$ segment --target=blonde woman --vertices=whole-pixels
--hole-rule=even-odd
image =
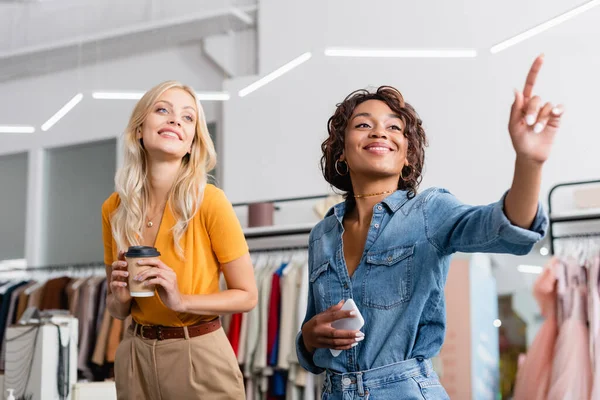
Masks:
[[[102,206],[104,250],[109,288],[107,307],[112,316],[121,320],[132,315],[132,321],[117,351],[115,363],[115,374],[118,399],[245,399],[243,379],[233,351],[219,321],[220,314],[245,312],[255,307],[257,300],[257,290],[248,249],[242,230],[231,205],[221,190],[207,183],[208,172],[216,165],[215,150],[207,129],[204,113],[192,89],[177,82],[169,81],[158,85],[146,93],[134,108],[124,137],[124,162],[116,177],[116,190]],[[156,287],[156,294],[151,297],[130,297],[127,266],[123,253],[132,245],[156,247],[161,254],[158,259],[137,259],[138,264],[152,266],[133,279]],[[223,272],[228,289],[219,292],[219,275]]]

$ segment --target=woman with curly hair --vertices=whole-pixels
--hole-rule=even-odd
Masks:
[[[221,189],[207,183],[208,174],[216,163],[215,149],[208,131],[203,110],[192,89],[174,81],[166,81],[149,90],[135,106],[124,136],[124,162],[116,177],[116,191],[104,203],[102,208],[105,263],[108,281],[107,308],[113,317],[123,320],[131,314],[132,322],[117,350],[115,361],[115,379],[118,399],[208,399],[237,400],[245,398],[243,378],[232,348],[219,320],[219,315],[250,311],[257,303],[257,290],[250,256],[242,229],[231,204]],[[158,249],[161,257],[125,258],[123,254],[131,245]],[[132,297],[128,285],[129,278],[155,289],[155,293],[149,297]],[[148,268],[134,276],[129,277],[128,262]],[[219,281],[222,272],[227,283],[227,290],[219,291]]]
[[[399,91],[391,87],[380,87],[373,93],[363,90],[352,93],[339,105],[328,122],[329,136],[322,145],[322,171],[327,182],[345,193],[345,201],[333,207],[311,232],[309,240],[309,287],[308,308],[302,329],[297,338],[297,353],[302,366],[313,373],[326,372],[322,399],[448,399],[429,359],[439,353],[445,335],[445,308],[444,289],[451,255],[455,252],[483,252],[525,254],[545,235],[547,219],[538,200],[543,163],[548,159],[563,107],[542,103],[540,97],[532,95],[532,89],[543,60],[540,56],[532,65],[523,92],[516,92],[508,128],[516,155],[513,184],[500,201],[484,206],[464,205],[445,189],[433,188],[417,193],[423,168],[426,137],[421,120]],[[340,309],[347,299],[353,299],[365,321],[363,328],[354,331],[335,329],[332,322],[353,316],[352,312]],[[342,350],[336,358],[329,349]]]

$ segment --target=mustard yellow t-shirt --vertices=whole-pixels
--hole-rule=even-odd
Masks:
[[[209,183],[205,189],[202,203],[198,213],[189,224],[187,230],[182,237],[181,242],[185,257],[185,262],[178,256],[173,241],[172,229],[176,222],[168,202],[157,235],[155,246],[161,254],[160,260],[176,272],[179,290],[183,294],[209,294],[219,292],[220,264],[228,263],[244,255],[249,251],[243,231],[231,204],[222,190]],[[143,325],[188,326],[206,320],[214,320],[215,316],[198,315],[186,313],[178,313],[166,307],[162,302],[156,293],[154,297],[133,298],[131,313],[134,320]],[[104,203],[102,207],[104,254],[104,263],[110,266],[117,259],[118,251],[128,249],[117,249],[115,240],[112,235],[110,219],[120,202],[118,194],[114,192]]]

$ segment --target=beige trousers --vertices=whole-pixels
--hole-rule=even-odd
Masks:
[[[197,399],[220,400],[245,400],[245,395],[243,377],[228,339],[222,328],[208,334],[186,339],[150,340],[134,336],[130,326],[117,350],[115,362],[115,377],[118,400],[178,400]]]

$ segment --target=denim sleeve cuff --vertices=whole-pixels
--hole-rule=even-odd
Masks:
[[[306,370],[316,375],[323,373],[324,369],[316,366],[313,361],[313,355],[305,348],[301,332],[299,332],[296,337],[296,351],[299,362],[302,367]]]
[[[493,219],[498,227],[498,235],[507,242],[519,245],[532,245],[542,239],[546,234],[548,223],[548,218],[540,202],[538,202],[538,208],[533,222],[529,230],[513,225],[507,217],[504,210],[505,199],[508,192],[507,190],[499,202],[494,206],[493,215]]]

